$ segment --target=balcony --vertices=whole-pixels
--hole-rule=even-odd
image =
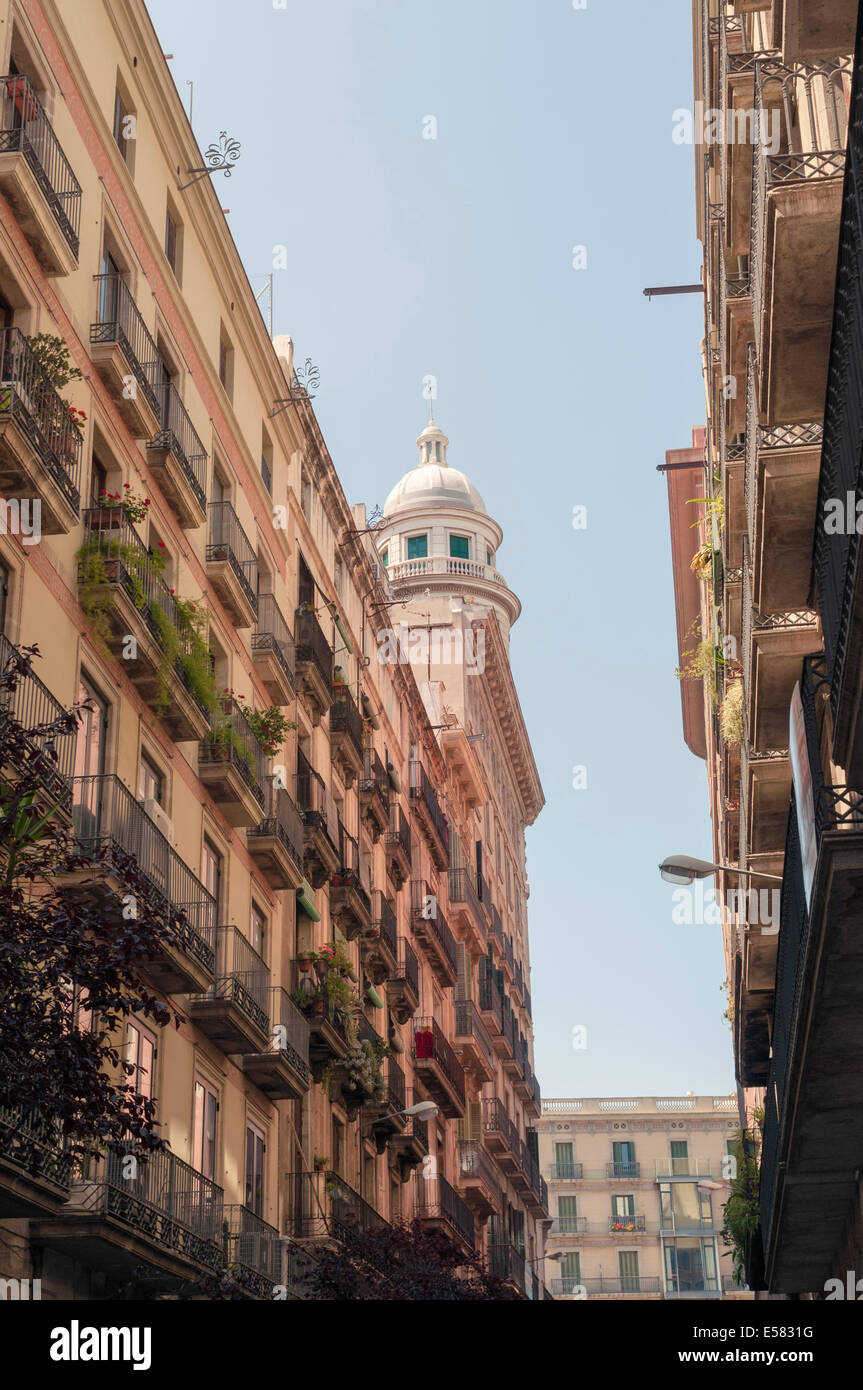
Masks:
[[[182,527],[188,529],[198,528],[206,519],[207,452],[174,385],[168,381],[155,386],[156,418],[155,427],[147,442],[147,463]],[[232,543],[240,544],[239,527],[229,503],[217,503],[210,506],[210,544],[207,549],[207,571],[220,598],[239,626],[249,626],[247,607],[254,602],[254,589],[250,590],[245,580],[256,581],[256,563],[251,573],[248,541],[235,558],[231,551]],[[231,565],[235,571],[234,579],[226,571]]]
[[[441,871],[449,867],[448,823],[440,808],[436,792],[422,764],[418,760],[410,763],[410,800],[416,814],[417,821],[426,840],[435,866]]]
[[[847,122],[843,82],[849,66],[846,60],[831,60],[800,70],[761,63],[756,78],[757,110],[774,112],[777,122],[783,106],[797,102],[801,110],[815,111],[814,130],[794,131],[794,143],[814,146],[770,154],[759,140],[753,148],[752,221],[750,255],[754,332],[760,367],[761,408],[767,421],[790,423],[818,420],[824,403],[845,158],[844,145]]]
[[[245,1206],[232,1204],[224,1207],[223,1239],[225,1246],[226,1263],[231,1267],[236,1281],[253,1298],[272,1300],[274,1286],[286,1282],[283,1278],[283,1239],[276,1228],[270,1225]]]
[[[321,888],[339,868],[340,855],[339,842],[339,822],[334,800],[304,754],[298,750],[297,805],[303,820],[303,846],[305,875],[315,889]]]
[[[22,533],[32,530],[34,534],[67,534],[78,521],[80,502],[80,469],[82,435],[71,420],[68,406],[51,385],[24,335],[17,328],[0,329],[0,491],[8,504],[16,499],[26,499],[28,508],[20,519]],[[12,529],[14,515],[7,528]]]
[[[863,94],[859,55],[855,56],[847,169],[839,242],[839,260],[824,413],[824,438],[814,538],[814,575],[823,630],[834,725],[834,757],[855,790],[863,787],[863,565],[858,564],[860,516],[863,512],[863,479],[860,472],[859,442],[863,428],[863,402],[859,390],[863,345],[863,308],[857,290],[863,271],[863,134],[859,125]],[[827,526],[829,511],[838,502],[845,513],[844,524]]]
[[[526,1164],[526,1155],[523,1143],[516,1127],[507,1114],[503,1102],[496,1098],[482,1100],[482,1123],[483,1141],[490,1152],[494,1155],[496,1163],[503,1173],[514,1180],[516,1175],[523,1177]]]
[[[370,928],[372,921],[372,908],[370,892],[365,879],[365,872],[360,860],[358,843],[346,830],[339,819],[338,825],[340,850],[338,867],[331,877],[329,898],[331,915],[348,941],[352,940]]]
[[[504,949],[504,931],[500,913],[496,905],[490,903],[489,911],[488,940],[495,958],[499,966],[502,964]]]
[[[36,1218],[50,1214],[62,1208],[67,1201],[74,1168],[73,1156],[64,1149],[61,1133],[56,1125],[33,1114],[26,1117],[20,1109],[0,1108],[0,1216],[4,1219]]]
[[[606,1177],[613,1180],[636,1180],[641,1178],[641,1166],[638,1162],[622,1161],[611,1161],[606,1164],[605,1173]]]
[[[215,980],[206,993],[190,996],[189,1013],[198,1028],[226,1055],[248,1052],[262,1052],[267,1045],[269,1034],[269,967],[235,926],[226,926],[217,929]]]
[[[646,1233],[648,1229],[645,1218],[643,1214],[633,1214],[621,1216],[611,1216],[606,1226],[601,1227],[603,1231],[607,1230],[610,1234],[627,1236],[639,1233]]]
[[[458,1159],[458,1184],[466,1204],[480,1223],[492,1215],[500,1215],[503,1209],[503,1198],[498,1171],[483,1145],[478,1140],[459,1140],[457,1145]]]
[[[385,836],[385,847],[388,871],[396,890],[399,891],[410,876],[412,864],[412,842],[410,825],[400,803],[394,800],[390,805],[390,817],[389,826]]]
[[[131,1172],[123,1154],[108,1153],[99,1163],[91,1162],[87,1176],[73,1185],[68,1206],[55,1221],[41,1221],[30,1230],[41,1245],[52,1247],[68,1257],[92,1265],[111,1281],[128,1285],[144,1275],[140,1266],[146,1266],[146,1288],[151,1292],[175,1288],[177,1278],[190,1280],[219,1270],[224,1264],[223,1234],[224,1190],[168,1151],[149,1156],[140,1155]]]
[[[849,53],[853,50],[858,6],[855,0],[783,0],[781,8],[783,21],[783,51],[788,61],[802,61],[811,62],[832,57],[836,54]]]
[[[764,615],[756,609],[752,601],[751,574],[748,545],[744,541],[742,611],[745,718],[751,749],[757,752],[788,747],[788,708],[803,657],[820,646],[817,616],[810,608]]]
[[[412,880],[412,927],[414,935],[421,943],[432,973],[442,986],[455,986],[458,976],[456,944],[438,899],[430,890],[430,885],[424,880]]]
[[[553,1164],[547,1170],[549,1182],[568,1182],[584,1178],[583,1163],[569,1162],[571,1163]]]
[[[402,1183],[406,1183],[414,1171],[423,1161],[429,1150],[428,1122],[414,1116],[406,1116],[404,1127],[390,1135],[388,1142],[388,1150],[391,1167]],[[413,1090],[406,1088],[406,1107],[410,1108],[415,1099]]]
[[[330,744],[333,761],[339,770],[346,787],[351,788],[363,769],[363,721],[357,704],[347,685],[335,684],[332,689],[332,700],[330,708]]]
[[[158,988],[168,994],[205,992],[212,983],[215,964],[215,900],[180,858],[127,788],[114,775],[74,778],[72,814],[76,851],[97,862],[57,878],[58,891],[98,902],[105,923],[121,923],[126,906],[127,884],[124,874],[128,855],[134,858],[147,886],[147,901],[139,907],[170,919],[181,912],[160,942],[157,955],[139,962]]]
[[[31,670],[22,676],[13,671],[10,662],[28,659],[0,633],[0,674],[16,676],[14,689],[0,690],[0,720],[8,714],[27,734],[28,753],[25,759],[27,776],[37,778],[44,792],[36,801],[44,812],[54,805],[66,816],[71,808],[76,739],[76,731],[74,726],[65,731],[51,727],[66,716],[66,712],[45,685]],[[22,768],[4,768],[4,775],[13,783]]]
[[[781,909],[760,1184],[761,1226],[769,1291],[789,1294],[823,1288],[825,1279],[844,1266],[844,1231],[856,1205],[863,1126],[859,1103],[858,1060],[863,1050],[863,1020],[858,1005],[863,986],[863,970],[858,907],[863,889],[863,804],[858,794],[826,780],[822,756],[829,720],[824,658],[813,657],[804,662],[800,693],[804,737],[797,753],[802,767],[798,786],[811,787],[811,803],[800,817],[794,792],[791,797],[781,895]],[[801,821],[808,837],[801,841]]]
[[[365,1117],[379,1118],[382,1112],[388,1115],[397,1107],[388,1104],[383,1061],[358,1074],[352,1063],[354,1048],[352,1044],[347,1059],[333,1067],[328,1088],[330,1097],[339,1099],[345,1110],[349,1121],[353,1120],[362,1109]],[[377,1058],[385,1049],[385,1041],[360,1007],[355,1014],[356,1042],[365,1052],[370,1047]],[[397,1063],[392,1072],[393,1085],[396,1089],[403,1078]],[[386,1147],[382,1142],[381,1151]]]
[[[494,1049],[476,1005],[470,1000],[456,1000],[455,1005],[455,1046],[465,1070],[469,1072],[478,1086],[494,1080],[496,1074]]]
[[[487,917],[478,895],[472,871],[467,866],[449,870],[449,903],[454,932],[458,940],[462,942],[470,955],[484,955],[487,950]]]
[[[259,825],[267,808],[266,773],[266,756],[242,710],[234,699],[226,699],[208,737],[198,745],[198,776],[229,823],[235,827],[250,827]]]
[[[557,1217],[552,1221],[550,1235],[564,1240],[568,1237],[577,1236],[587,1233],[588,1229],[587,1218],[582,1216],[570,1216],[568,1217]]]
[[[258,607],[257,591],[258,581],[258,569],[257,556],[230,502],[209,503],[209,535],[206,550],[206,574],[222,604],[236,626],[242,628],[251,626],[257,617]]]
[[[559,1296],[573,1295],[583,1289],[588,1297],[604,1297],[617,1298],[627,1296],[641,1297],[653,1295],[660,1296],[662,1292],[661,1282],[659,1276],[641,1276],[634,1275],[619,1277],[600,1276],[588,1278],[572,1277],[556,1278],[551,1280],[552,1293]]]
[[[95,276],[99,297],[97,320],[90,325],[90,356],[124,423],[134,438],[149,438],[157,432],[162,416],[161,401],[153,384],[159,355],[157,347],[122,276],[117,273]]]
[[[372,920],[364,931],[361,952],[365,972],[375,985],[381,984],[392,977],[398,966],[398,940],[397,921],[395,913],[380,890],[375,890],[372,895]]]
[[[70,274],[78,265],[81,188],[57,139],[50,122],[28,78],[22,75],[8,75],[0,78],[0,191],[10,204],[17,220],[43,270],[50,276]]]
[[[697,1177],[708,1178],[713,1178],[721,1176],[721,1167],[707,1157],[685,1157],[657,1159],[655,1163],[655,1174],[658,1179],[689,1178]]]
[[[242,1061],[244,1075],[264,1094],[271,1100],[299,1100],[308,1091],[311,1081],[309,1023],[283,988],[274,986],[270,991],[268,1004],[269,1040],[266,1049],[256,1053],[244,1053]]]
[[[478,1006],[484,1023],[493,1041],[503,1035],[504,1025],[504,1001],[502,972],[496,970],[490,956],[481,956],[479,962],[479,987]]]
[[[206,647],[162,578],[158,559],[150,554],[120,506],[92,508],[83,512],[84,542],[78,553],[78,589],[81,606],[129,680],[175,741],[201,740],[210,728],[211,715],[206,696],[199,688],[199,673]],[[165,655],[169,647],[178,651],[172,664]]]
[[[273,594],[265,593],[259,595],[257,621],[252,637],[252,660],[254,668],[274,705],[281,707],[291,703],[295,694],[295,651],[294,640]]]
[[[332,648],[313,610],[300,607],[296,612],[296,671],[299,695],[308,710],[312,724],[316,727],[332,702],[334,665]]]
[[[320,1084],[326,1070],[343,1062],[349,1051],[344,1014],[336,1008],[326,985],[326,975],[321,982],[303,962],[293,961],[292,966],[292,1000],[308,1023],[308,1056],[313,1079]]]
[[[525,1258],[522,1252],[509,1243],[491,1243],[488,1250],[488,1269],[490,1274],[504,1281],[525,1297],[527,1296],[527,1285],[525,1269]]]
[[[414,1057],[416,1074],[429,1097],[438,1104],[443,1114],[449,1118],[461,1118],[465,1112],[466,1104],[464,1070],[453,1048],[434,1019],[430,1018],[419,1018],[415,1021],[414,1036]]]
[[[378,1155],[385,1153],[392,1137],[406,1132],[411,1117],[405,1116],[406,1100],[405,1074],[393,1055],[384,1060],[382,1072],[384,1090],[383,1097],[366,1106],[366,1114],[371,1119],[371,1133]]]
[[[415,1216],[426,1228],[440,1230],[467,1250],[473,1251],[475,1238],[474,1217],[466,1203],[443,1175],[431,1180],[419,1173],[415,1178]]]
[[[419,979],[419,968],[417,958],[409,941],[401,936],[398,942],[398,962],[387,984],[387,1004],[399,1024],[407,1023],[418,1009],[420,996]]]
[[[484,805],[489,801],[489,791],[483,769],[467,733],[461,725],[440,730],[440,743],[444,757],[457,785],[459,793],[468,811]]]
[[[334,1171],[309,1173],[288,1173],[285,1212],[287,1234],[297,1240],[324,1241],[328,1239],[348,1245],[359,1234],[388,1227],[389,1223]]]
[[[360,815],[369,830],[373,843],[377,843],[381,836],[386,834],[390,823],[389,778],[383,763],[376,751],[367,746],[363,754],[363,768],[359,785]]]
[[[295,890],[301,886],[304,875],[304,829],[301,815],[285,788],[277,785],[278,778],[266,779],[266,817],[255,826],[247,829],[247,849],[250,856],[270,886],[277,890]]]

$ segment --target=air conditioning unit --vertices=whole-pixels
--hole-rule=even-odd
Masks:
[[[146,798],[143,803],[143,809],[171,845],[174,843],[174,831],[173,824],[162,806],[153,798]]]

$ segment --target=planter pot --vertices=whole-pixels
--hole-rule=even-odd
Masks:
[[[303,973],[308,973],[312,963],[310,955],[298,955],[297,960],[299,970]]]
[[[323,981],[326,977],[329,967],[327,960],[315,960],[314,965],[315,971],[319,980]]]
[[[316,997],[312,1002],[310,1010],[310,1016],[317,1018],[322,1018],[324,1014],[324,1008],[325,1002],[323,997]]]
[[[366,987],[365,996],[366,1000],[376,1008],[383,1008],[383,1001],[374,986],[370,984]]]
[[[125,513],[121,507],[97,507],[91,511],[88,520],[102,531],[110,529],[120,529],[125,521]]]

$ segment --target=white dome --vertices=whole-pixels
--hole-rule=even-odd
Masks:
[[[448,466],[435,464],[421,464],[406,474],[388,495],[384,507],[384,515],[389,517],[400,511],[417,508],[436,507],[452,507],[486,514],[486,507],[479,492],[462,472]]]

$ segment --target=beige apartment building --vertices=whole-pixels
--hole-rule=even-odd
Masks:
[[[82,1176],[50,1142],[22,1167],[16,1114],[0,1115],[0,1219],[14,1266],[0,1275],[41,1278],[43,1298],[169,1297],[226,1267],[249,1297],[302,1296],[295,1253],[369,1227],[416,1217],[482,1254],[522,1297],[543,1297],[547,1195],[538,1160],[539,1091],[533,1061],[524,833],[543,801],[509,666],[507,637],[520,607],[487,555],[455,564],[417,585],[395,556],[407,495],[429,478],[426,446],[373,528],[362,505],[349,506],[285,337],[271,342],[200,152],[142,0],[6,0],[0,8],[0,493],[20,506],[21,525],[0,535],[0,630],[4,643],[38,643],[42,656],[17,708],[56,710],[86,697],[92,712],[61,749],[53,787],[75,842],[104,856],[100,869],[62,880],[58,892],[99,894],[107,915],[120,912],[112,855],[133,853],[155,891],[188,914],[183,939],[143,966],[149,984],[184,1015],[178,1030],[130,1022],[123,1045],[143,1092],[154,1097],[170,1149],[130,1178],[113,1157]],[[502,537],[470,485],[414,498],[411,533],[446,525],[498,546]],[[463,654],[439,664],[387,644],[397,616],[432,631],[426,588]],[[39,356],[38,334],[61,340],[81,378],[52,387]],[[24,520],[38,502],[41,534],[27,535]]]
[[[685,740],[707,765],[717,891],[728,910],[723,930],[737,1079],[745,1094],[752,1140],[760,1150],[760,1230],[747,1251],[749,1284],[776,1294],[819,1294],[828,1278],[860,1265],[859,1158],[863,1127],[859,1102],[860,908],[860,604],[857,556],[860,512],[861,245],[859,109],[863,88],[859,7],[855,0],[698,0],[694,7],[694,106],[712,118],[695,140],[697,226],[704,253],[706,427],[686,456],[675,450],[666,463],[674,557],[674,578],[681,656],[694,692],[684,700]],[[696,514],[688,499],[703,495],[701,530],[688,552],[681,535]],[[780,920],[764,925],[761,894],[778,888]]]
[[[556,1299],[704,1299],[752,1297],[733,1283],[730,1254],[720,1236],[739,1126],[737,1096],[685,1096],[543,1100],[539,1131],[540,1162],[549,1187],[551,1223],[547,1245],[546,1274]]]

